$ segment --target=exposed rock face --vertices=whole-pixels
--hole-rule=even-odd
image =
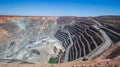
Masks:
[[[56,32],[55,36],[58,40],[62,41],[63,47],[66,49],[65,52],[60,54],[58,58],[62,58],[57,60],[59,61],[57,62],[77,61],[75,60],[89,60],[94,58],[98,55],[105,51],[107,49],[113,44],[119,41],[120,39],[120,29],[118,29],[117,25],[113,24],[111,24],[101,23],[91,18],[86,19],[91,21],[89,23],[85,22],[80,22],[76,24],[66,25],[61,29],[57,31],[57,34]]]
[[[70,16],[72,17],[12,17],[0,17],[0,41],[0,56],[1,60],[0,61],[3,63],[13,63],[15,60],[16,62],[15,63],[48,63],[49,59],[52,57],[56,58],[58,63],[60,62],[77,61],[89,60],[93,59],[99,55],[107,49],[113,44],[118,42],[120,39],[120,27],[119,22],[113,23],[112,21],[110,24],[105,22],[95,21],[98,19],[96,18],[74,17]],[[5,22],[5,18],[8,20],[6,21]],[[14,59],[14,61],[12,60],[10,59]]]
[[[16,19],[6,23],[7,22],[4,22],[0,24],[1,28],[1,41],[0,45],[1,47],[0,52],[1,50],[0,54],[0,58],[5,59],[17,59],[25,61],[28,61],[32,63],[48,63],[49,58],[53,55],[56,56],[58,51],[61,49],[62,50],[64,50],[60,44],[62,42],[60,42],[55,38],[53,36],[57,29],[56,25],[57,27],[56,17],[37,17],[39,18],[35,17],[19,17],[21,18],[16,20]],[[56,49],[54,52],[55,47]],[[7,20],[7,17],[6,18]],[[40,18],[42,19],[39,19]]]

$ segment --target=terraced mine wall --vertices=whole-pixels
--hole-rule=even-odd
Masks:
[[[0,20],[0,30],[2,31],[0,37],[0,63],[10,63],[24,64],[26,63],[30,64],[43,63],[48,64],[50,58],[55,58],[54,62],[55,61],[57,63],[82,61],[92,60],[94,59],[102,53],[109,48],[114,44],[120,41],[120,26],[119,22],[113,23],[114,22],[107,23],[109,22],[102,22],[98,21],[95,17],[52,17],[14,17],[9,16],[7,17],[2,17],[1,15]]]

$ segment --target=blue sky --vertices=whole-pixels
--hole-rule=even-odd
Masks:
[[[16,15],[33,16],[91,16],[108,15],[120,15],[120,0],[0,0],[0,15]]]

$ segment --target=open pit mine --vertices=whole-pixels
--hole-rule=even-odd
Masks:
[[[59,65],[65,65],[69,67],[73,64],[74,66],[72,67],[76,67],[74,63],[82,62],[78,64],[85,64],[83,65],[94,63],[100,65],[96,62],[98,62],[102,64],[103,60],[105,62],[109,61],[111,62],[115,62],[110,64],[118,64],[119,66],[120,60],[120,16],[108,16],[88,17],[83,17],[65,16],[61,17],[55,16],[0,16],[0,64],[47,64],[56,63],[55,67],[57,67],[57,63]]]

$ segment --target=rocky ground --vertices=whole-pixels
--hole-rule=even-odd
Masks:
[[[64,51],[65,49],[61,46],[57,44],[61,44],[58,39],[54,38],[55,33],[56,33],[59,28],[63,28],[66,25],[72,25],[77,24],[80,22],[92,23],[93,21],[89,19],[87,18],[89,17],[72,17],[74,16],[68,17],[49,17],[51,16],[44,17],[40,17],[28,16],[24,17],[14,16],[0,16],[0,58],[1,58],[0,62],[3,63],[13,63],[11,62],[18,63],[34,63],[32,62],[39,63],[48,63],[49,58],[52,56],[52,57],[56,57],[57,56],[59,51],[62,50]],[[84,65],[88,66],[89,65],[92,63],[96,65],[96,64],[100,63],[100,64],[104,65],[106,64],[101,64],[108,61],[110,61],[110,64],[113,65],[115,64],[111,62],[115,62],[116,65],[119,65],[120,61],[119,44],[119,38],[117,39],[111,34],[109,34],[110,38],[112,38],[113,43],[112,43],[113,45],[106,50],[104,51],[93,59],[88,61],[82,62],[74,62],[58,64],[59,66],[66,65],[66,67],[72,66],[75,67],[81,65],[85,66]],[[90,17],[101,23],[103,25],[107,27],[108,26],[106,25],[111,26],[115,29],[111,29],[114,30],[118,33],[120,33],[119,29],[120,27],[120,16],[99,16],[97,17]],[[47,65],[50,66],[54,66],[56,67],[57,64],[53,65]],[[10,59],[14,59],[15,60],[10,60]],[[87,65],[85,64],[89,64]],[[8,61],[9,60],[11,61]],[[29,61],[31,62],[28,62]]]

